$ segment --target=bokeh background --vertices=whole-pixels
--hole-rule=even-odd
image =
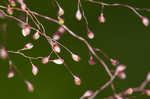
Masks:
[[[101,11],[99,5],[89,3],[85,0],[81,0],[86,15],[88,20],[90,29],[95,33],[95,37],[92,41],[88,39],[84,19],[80,22],[75,19],[75,13],[77,9],[77,0],[58,0],[65,12],[64,18],[65,20],[65,25],[69,27],[71,30],[87,39],[92,46],[94,47],[103,49],[110,57],[118,59],[121,63],[127,65],[127,71],[126,69],[127,79],[123,80],[116,79],[115,81],[116,91],[119,92],[124,90],[130,87],[135,87],[141,84],[150,70],[150,31],[150,27],[145,27],[142,23],[140,18],[127,8],[119,7],[106,7],[104,10],[104,15],[106,19],[106,24],[99,24],[98,17]],[[10,79],[7,78],[8,68],[9,68],[7,60],[0,60],[0,99],[65,99],[78,99],[86,90],[90,89],[94,91],[106,82],[109,78],[103,67],[96,60],[96,65],[89,65],[88,62],[89,56],[87,47],[80,41],[72,37],[69,33],[65,32],[60,41],[62,44],[70,49],[81,57],[81,61],[77,63],[72,60],[69,53],[63,49],[60,55],[63,56],[68,66],[71,68],[73,72],[81,78],[82,82],[81,86],[77,86],[75,85],[71,76],[64,67],[63,65],[56,65],[52,63],[49,63],[45,65],[41,64],[41,60],[32,62],[39,68],[39,73],[35,78],[31,72],[31,65],[28,60],[19,55],[11,54],[10,55],[11,58],[16,65],[22,72],[27,79],[33,83],[35,87],[35,91],[33,93],[29,93],[26,88],[26,86],[19,75],[16,73],[14,78]],[[7,36],[5,45],[8,50],[16,50],[22,48],[27,42],[32,42],[35,46],[32,50],[25,52],[27,55],[36,56],[44,56],[48,55],[51,49],[49,45],[46,40],[42,37],[36,41],[32,40],[32,33],[29,37],[24,38],[21,33],[21,29],[18,24],[18,23],[13,20],[9,19],[0,19],[0,24],[7,24],[7,28],[6,30]],[[44,15],[57,19],[57,11],[58,9],[54,1],[55,0],[24,0],[30,9]],[[102,0],[109,3],[117,2],[131,5],[135,7],[144,8],[150,8],[149,4],[149,0]],[[42,22],[45,28],[48,35],[52,36],[54,32],[58,29],[58,25],[49,21],[39,18],[40,22]],[[114,94],[109,86],[94,99],[100,99]],[[149,97],[139,94],[135,94],[132,96],[137,95],[136,99],[149,99]],[[140,11],[141,14],[149,18],[150,18],[150,12]],[[4,5],[7,6],[7,0],[0,0],[0,5]],[[23,13],[14,12],[17,17],[23,18]],[[0,43],[2,43],[2,34],[4,30],[0,29]],[[108,60],[104,59],[108,64]],[[146,88],[150,88],[149,84]],[[100,54],[99,54],[102,58],[104,57]],[[112,67],[110,64],[109,66],[111,69]],[[34,31],[31,32],[34,33]]]

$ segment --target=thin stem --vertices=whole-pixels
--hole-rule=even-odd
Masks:
[[[18,54],[28,59],[33,59],[36,60],[44,58],[42,57],[34,57],[28,56],[21,52],[17,51],[6,51],[9,53]]]
[[[141,18],[142,18],[142,16],[138,11],[137,13],[137,8],[135,9],[134,7],[124,4],[113,3],[113,4],[106,3],[99,1],[92,0],[88,0],[89,2],[102,5],[105,6],[110,6],[114,7],[115,6],[126,7],[130,9],[137,15]]]

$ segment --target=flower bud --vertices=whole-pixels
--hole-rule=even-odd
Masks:
[[[110,61],[113,66],[115,66],[119,63],[118,60],[112,59],[111,57]]]
[[[115,95],[115,98],[118,99],[123,99],[121,96],[117,95]]]
[[[32,43],[28,43],[24,46],[24,50],[29,50],[33,48],[33,44]]]
[[[99,21],[100,23],[104,23],[105,22],[105,18],[102,12],[99,17]]]
[[[87,98],[93,95],[93,92],[91,90],[87,90],[83,95],[82,98]]]
[[[82,15],[79,9],[78,9],[76,13],[76,18],[79,22],[82,18]]]
[[[64,10],[60,7],[59,6],[58,16],[62,16],[64,14]]]
[[[34,90],[34,86],[32,85],[33,84],[28,81],[25,81],[25,82],[27,86],[27,88],[29,92],[33,92]]]
[[[128,88],[125,92],[125,94],[130,95],[133,93],[133,89],[132,88]]]
[[[15,69],[11,68],[8,73],[8,78],[13,78],[14,76],[14,70]]]
[[[93,39],[94,37],[94,33],[90,30],[88,28],[88,37],[89,39]]]
[[[80,57],[77,55],[72,53],[72,59],[77,62],[80,61]]]
[[[37,31],[35,34],[34,32],[33,39],[35,40],[39,39],[40,35],[39,31],[38,33]]]
[[[61,50],[58,44],[54,44],[53,46],[53,50],[58,53],[60,53]]]
[[[13,0],[9,0],[10,5],[13,7],[17,6],[16,5],[16,2]]]
[[[148,96],[150,96],[150,90],[145,90],[144,93]]]
[[[127,67],[123,64],[121,64],[117,66],[116,72],[118,73],[124,71],[126,68]]]
[[[51,61],[54,63],[57,64],[63,64],[64,62],[64,60],[62,59],[56,59]]]
[[[22,35],[25,37],[30,34],[31,30],[30,26],[27,24],[28,25],[24,25],[22,29]]]
[[[59,40],[60,38],[60,34],[59,33],[55,33],[53,36],[54,41],[55,40]]]
[[[62,26],[58,28],[58,31],[61,35],[62,34],[66,31],[65,30]]]
[[[74,81],[76,85],[81,85],[81,81],[79,77],[75,76],[72,77],[74,77]]]
[[[94,65],[95,63],[95,61],[92,56],[91,56],[89,60],[88,61],[90,65]]]
[[[58,17],[58,23],[60,24],[64,24],[64,19],[60,17]]]
[[[5,48],[1,48],[0,51],[0,58],[5,59],[7,58],[8,54]]]
[[[22,10],[26,10],[27,8],[26,4],[22,2],[21,4],[21,8]]]
[[[50,58],[48,57],[50,56],[47,56],[43,58],[42,61],[43,64],[47,64],[48,63]]]
[[[121,79],[125,79],[126,78],[126,74],[124,72],[120,72],[117,76],[118,77]]]
[[[147,76],[146,80],[147,78],[147,81],[150,81],[150,72],[148,72]]]
[[[143,16],[142,19],[142,23],[145,25],[143,26],[148,26],[149,24],[149,19],[148,18]]]
[[[35,77],[37,75],[39,70],[38,69],[33,63],[32,66],[32,72]]]

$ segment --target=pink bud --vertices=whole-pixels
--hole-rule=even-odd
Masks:
[[[39,70],[38,69],[33,63],[32,66],[32,72],[34,76],[36,76]]]
[[[13,0],[9,0],[10,5],[14,7],[15,5],[16,7],[16,2]]]
[[[64,24],[64,19],[60,17],[58,17],[58,23],[60,24]]]
[[[38,33],[37,31],[35,34],[34,32],[33,39],[35,40],[39,39],[40,35],[39,31]]]
[[[50,58],[49,57],[48,55],[46,58],[45,56],[42,60],[42,63],[45,64],[47,64],[48,63]]]
[[[53,35],[53,39],[55,40],[59,40],[60,38],[60,34],[56,33]]]
[[[54,63],[57,64],[63,64],[64,62],[64,60],[62,59],[56,59],[51,61]]]
[[[0,51],[0,58],[5,59],[7,58],[8,54],[5,48],[1,48]]]
[[[82,18],[82,15],[79,9],[78,9],[76,13],[76,18],[79,22]]]
[[[59,6],[58,16],[62,16],[64,14],[64,10],[60,7]]]
[[[148,72],[147,76],[146,80],[147,78],[147,81],[150,81],[150,72]]]
[[[13,78],[14,76],[14,70],[15,69],[11,68],[8,73],[8,78]]]
[[[128,88],[125,92],[125,94],[130,95],[133,93],[133,89],[132,88]]]
[[[58,53],[60,53],[61,50],[59,46],[57,45],[59,44],[54,44],[53,47],[54,51]]]
[[[93,39],[94,37],[94,33],[90,30],[88,28],[88,37],[89,39]]]
[[[8,5],[7,12],[10,16],[11,15],[13,14],[13,9],[9,6]]]
[[[124,72],[120,72],[117,76],[118,77],[121,79],[125,79],[126,78],[126,74]]]
[[[66,31],[65,30],[62,26],[60,27],[59,27],[58,31],[61,35],[62,34]]]
[[[127,67],[123,64],[121,64],[117,66],[116,72],[118,73],[124,71],[126,68]]]
[[[32,43],[28,43],[24,46],[24,50],[29,50],[33,48],[33,47]]]
[[[81,85],[81,81],[79,77],[75,76],[74,77],[74,81],[76,85]]]
[[[91,56],[89,60],[88,61],[90,65],[94,65],[95,63],[95,61],[92,56]]]
[[[115,98],[118,99],[123,99],[121,96],[117,95],[115,95]]]
[[[99,17],[99,21],[100,23],[104,23],[105,22],[105,18],[102,12]]]
[[[115,66],[119,63],[118,60],[112,59],[111,57],[110,61],[113,66]]]
[[[28,81],[25,81],[25,82],[27,86],[27,88],[29,92],[33,92],[34,90],[34,86],[32,85],[33,84]]]
[[[87,90],[83,95],[82,98],[87,98],[93,95],[93,92],[91,90]]]
[[[22,35],[25,37],[30,34],[31,30],[29,25],[24,25],[22,31]]]
[[[150,96],[150,90],[145,90],[144,93],[148,96]]]
[[[149,24],[149,19],[148,18],[143,16],[142,19],[142,23],[146,26],[150,25]]]
[[[72,59],[77,62],[80,61],[80,57],[77,55],[72,53]]]
[[[26,4],[22,2],[21,5],[22,10],[26,10],[27,8]]]

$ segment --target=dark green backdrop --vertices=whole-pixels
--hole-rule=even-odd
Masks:
[[[100,6],[95,4],[90,3],[85,0],[80,0],[83,4],[84,10],[89,22],[89,26],[95,34],[95,38],[92,40],[88,40],[86,33],[85,24],[83,20],[80,22],[77,21],[74,16],[77,9],[77,0],[58,0],[62,7],[65,11],[64,19],[67,26],[76,33],[86,38],[90,43],[94,47],[102,48],[106,53],[112,57],[120,60],[120,63],[127,64],[127,71],[126,69],[127,76],[127,80],[116,80],[115,85],[118,92],[126,89],[130,87],[135,87],[139,85],[145,78],[146,74],[150,71],[150,32],[150,27],[145,27],[141,22],[140,18],[135,15],[132,11],[126,8],[118,7],[111,7],[105,8],[104,13],[105,18],[106,16],[106,24],[100,24],[97,18],[100,12]],[[87,61],[88,59],[88,50],[86,46],[80,41],[74,38],[66,32],[65,33],[60,41],[60,42],[69,48],[74,52],[81,56],[81,60],[79,63],[73,62],[70,56],[67,52],[63,50],[62,56],[64,56],[66,62],[71,69],[76,74],[80,77],[82,81],[82,85],[78,86],[74,85],[73,79],[64,67],[50,63],[46,65],[41,64],[40,61],[33,61],[38,67],[40,72],[35,78],[31,72],[31,66],[28,61],[28,60],[18,55],[10,54],[11,58],[20,70],[24,73],[25,77],[31,81],[35,86],[35,92],[31,93],[28,92],[25,85],[17,73],[13,79],[7,79],[8,67],[8,60],[0,60],[0,99],[64,99],[78,99],[87,89],[95,90],[98,88],[108,80],[108,76],[105,71],[97,61],[97,65],[90,66]],[[10,19],[1,19],[0,22],[1,24],[8,23],[7,32],[7,39],[6,48],[10,50],[16,50],[22,48],[25,43],[32,42],[36,47],[30,51],[25,52],[27,55],[36,56],[46,56],[49,52],[50,48],[47,42],[44,38],[40,38],[37,42],[32,40],[32,35],[25,38],[21,35],[21,31],[17,23]],[[25,0],[29,8],[42,14],[56,18],[57,10],[54,0]],[[107,2],[115,2],[129,4],[136,7],[145,8],[150,8],[149,4],[149,0],[104,0]],[[48,35],[52,35],[57,29],[58,25],[49,21],[44,20],[40,18],[39,20],[43,23],[46,29]],[[109,87],[96,97],[96,99],[100,99],[100,97],[108,96],[113,94],[110,87]],[[141,14],[150,18],[150,12],[141,11]],[[135,99],[149,99],[149,97],[137,95],[139,96]],[[6,0],[0,0],[0,5],[7,5]],[[2,42],[2,29],[0,37],[0,42]],[[19,13],[18,16],[22,16]]]

